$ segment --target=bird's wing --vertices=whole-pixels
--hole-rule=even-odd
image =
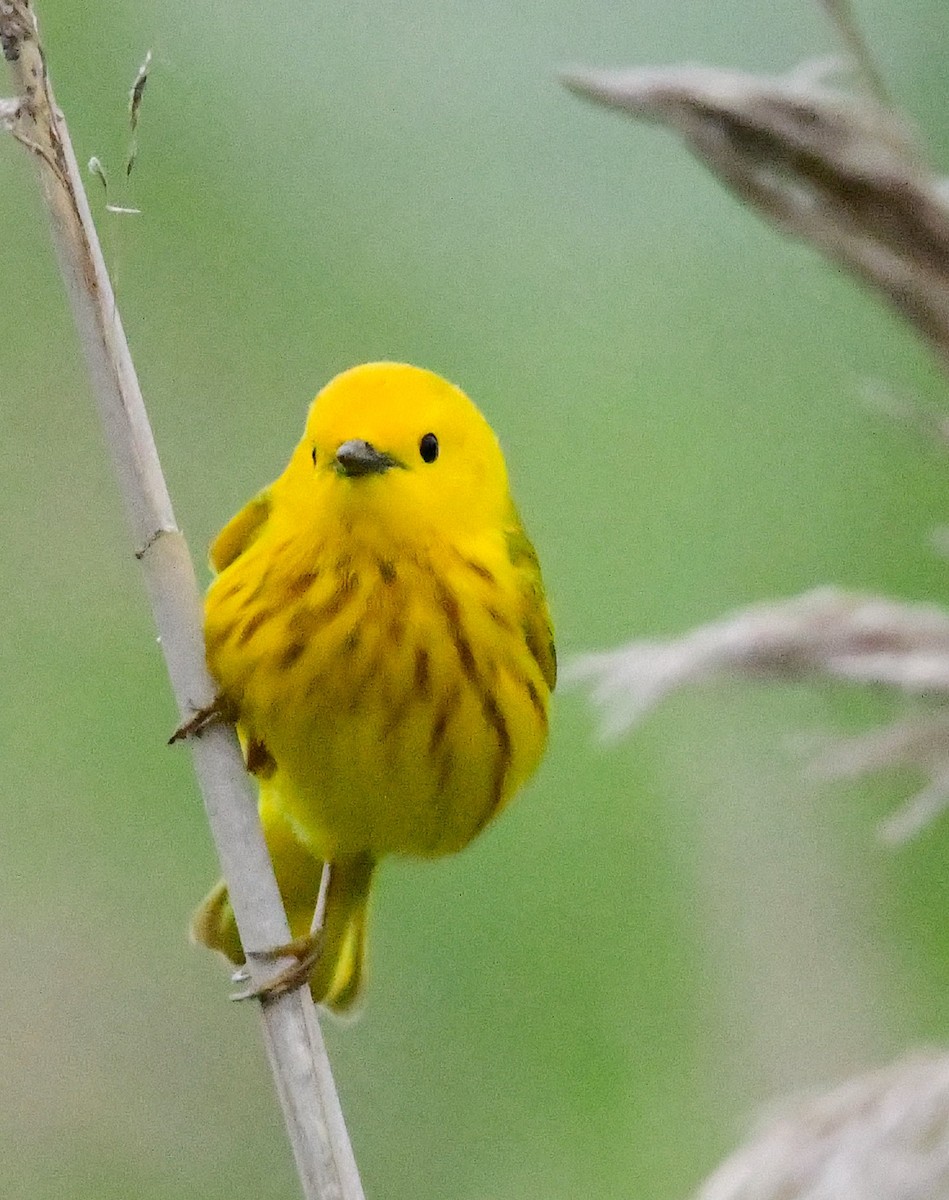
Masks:
[[[549,689],[554,690],[557,674],[557,663],[552,624],[547,604],[540,566],[536,552],[525,531],[516,511],[512,510],[512,523],[506,531],[508,554],[522,582],[524,606],[522,619],[525,638],[528,648],[538,664]]]
[[[271,511],[271,496],[268,488],[251,500],[230,520],[218,534],[210,547],[210,561],[214,570],[220,573],[247,549],[257,539]]]

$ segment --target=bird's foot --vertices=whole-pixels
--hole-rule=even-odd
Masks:
[[[323,945],[322,931],[296,938],[287,943],[265,951],[259,952],[254,956],[273,962],[290,956],[294,961],[263,981],[232,994],[230,998],[236,1002],[257,998],[264,1002],[274,999],[307,983],[313,968],[321,956]],[[234,982],[245,982],[250,976],[245,967],[232,976]]]
[[[195,711],[192,717],[180,725],[167,740],[169,745],[200,735],[208,728],[214,724],[221,722],[230,722],[232,718],[223,697],[217,696],[210,704]]]

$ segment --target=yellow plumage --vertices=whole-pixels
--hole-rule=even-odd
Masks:
[[[313,403],[303,437],[283,474],[231,520],[210,551],[217,574],[206,599],[207,660],[224,710],[236,718],[248,766],[259,779],[261,814],[294,936],[307,934],[324,860],[332,865],[320,956],[309,978],[315,1000],[341,1010],[353,1002],[360,989],[367,901],[373,866],[386,853],[433,856],[460,850],[494,817],[534,769],[546,743],[548,698],[556,673],[551,629],[538,562],[511,500],[503,458],[494,434],[467,396],[437,375],[403,364],[377,363],[351,369],[330,382]],[[218,884],[194,917],[194,937],[239,963],[242,953],[224,887]]]

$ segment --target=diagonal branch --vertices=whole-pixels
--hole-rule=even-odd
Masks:
[[[892,109],[893,103],[882,75],[861,29],[849,0],[820,0],[821,7],[825,10],[846,49],[849,58],[856,66],[870,92],[882,106]]]
[[[35,157],[41,189],[50,216],[52,236],[98,405],[175,695],[183,718],[213,699],[213,688],[204,666],[200,595],[188,549],[176,523],[120,319],[66,127],[51,90],[44,55],[29,0],[0,0],[0,40],[19,94],[17,103],[0,102],[0,121]],[[304,987],[261,1006],[265,1042],[306,1200],[362,1200],[363,1195],[309,991]],[[212,831],[245,946],[264,948],[289,941],[289,931],[234,732],[218,725],[191,744]],[[273,963],[248,954],[251,977],[257,982],[273,970]]]

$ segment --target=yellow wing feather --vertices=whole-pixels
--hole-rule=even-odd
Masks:
[[[271,508],[270,489],[265,489],[244,506],[223,528],[214,539],[209,552],[210,561],[214,570],[219,573],[223,571],[251,545],[260,534],[270,514]]]
[[[508,553],[512,564],[519,573],[522,581],[524,604],[523,626],[527,646],[538,663],[548,688],[554,690],[557,677],[557,662],[552,623],[546,599],[538,556],[524,529],[516,510],[512,507],[513,525],[506,530]]]

